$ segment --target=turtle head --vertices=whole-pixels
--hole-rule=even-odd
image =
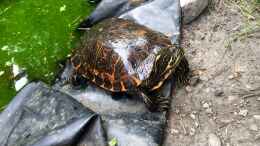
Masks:
[[[152,91],[159,89],[163,84],[166,79],[175,72],[176,69],[179,65],[184,56],[184,50],[181,48],[175,48],[177,47],[171,48],[166,48],[168,47],[160,49],[154,56],[153,59],[152,59],[145,64],[149,64],[144,68],[149,68],[145,70],[148,70],[146,74],[146,81],[145,79],[141,86],[147,88]]]

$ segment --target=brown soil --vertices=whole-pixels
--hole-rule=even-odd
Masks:
[[[182,46],[186,48],[187,56],[192,72],[192,77],[188,86],[177,90],[172,103],[172,108],[169,114],[168,126],[164,145],[168,146],[260,146],[260,38],[260,31],[256,30],[245,37],[240,33],[248,20],[242,15],[238,7],[234,5],[227,5],[221,0],[220,0],[203,13],[197,20],[188,25],[184,26],[183,33]]]

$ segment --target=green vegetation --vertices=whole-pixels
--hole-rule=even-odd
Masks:
[[[58,62],[65,59],[74,45],[76,39],[79,35],[74,32],[76,27],[81,20],[85,17],[93,10],[93,6],[89,5],[85,0],[1,0],[0,3],[0,75],[0,108],[6,105],[15,94],[14,85],[12,80],[11,67],[13,63],[17,64],[21,67],[25,69],[29,76],[30,80],[40,80],[49,83],[54,79],[58,71]]]
[[[233,40],[237,40],[238,39],[242,40],[252,36],[254,36],[255,33],[260,31],[260,1],[258,0],[226,0],[226,3],[230,5],[234,6],[239,9],[241,13],[244,18],[245,22],[240,31],[234,35]]]
[[[225,42],[225,46],[226,48],[230,48],[231,47],[231,43],[237,40],[244,40],[250,37],[254,37],[257,32],[260,32],[260,0],[224,0],[224,3],[223,3],[227,8],[231,8],[231,9],[235,8],[239,10],[241,14],[244,19],[244,23],[239,30],[239,31],[231,35],[230,39],[229,39]]]
[[[113,139],[109,141],[109,146],[117,146],[117,142],[118,143],[116,138],[113,138]]]

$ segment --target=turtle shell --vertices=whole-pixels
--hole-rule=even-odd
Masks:
[[[151,91],[160,88],[163,83],[174,71],[184,56],[183,50],[173,46],[169,38],[162,34],[151,30],[144,26],[135,23],[131,21],[117,18],[112,18],[103,21],[90,29],[91,30],[86,31],[82,38],[81,43],[77,49],[75,49],[72,55],[71,61],[74,68],[74,75],[79,75],[87,79],[100,87],[113,92],[127,92],[135,88],[142,88],[142,90]]]

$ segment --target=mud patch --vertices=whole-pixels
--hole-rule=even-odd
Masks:
[[[260,33],[257,29],[252,33],[243,37],[237,36],[245,29],[245,25],[248,21],[241,13],[241,9],[234,5],[224,3],[227,1],[217,1],[214,6],[210,8],[198,19],[190,25],[184,26],[183,31],[182,46],[186,49],[186,53],[192,72],[192,76],[190,84],[183,89],[177,92],[173,101],[168,124],[167,136],[164,145],[169,146],[196,146],[209,145],[215,139],[216,146],[220,144],[224,146],[257,146],[260,142],[260,122],[259,118],[260,112],[260,103],[259,99],[260,95],[260,52],[259,47],[260,43],[259,39]],[[249,20],[253,22],[257,23],[257,20]]]

